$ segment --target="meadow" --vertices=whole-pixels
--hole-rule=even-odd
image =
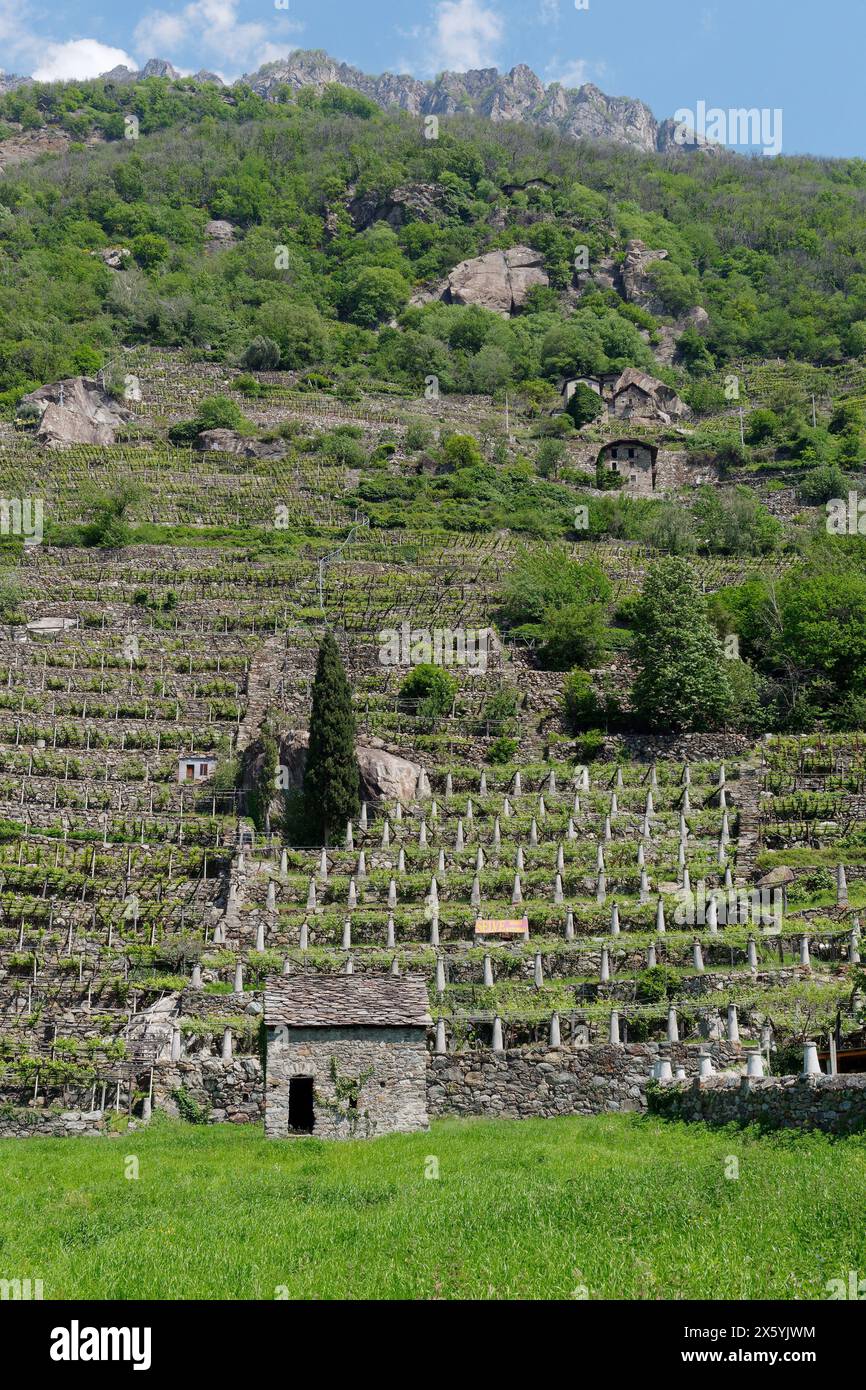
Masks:
[[[866,1230],[862,1218],[866,1139],[749,1131],[712,1131],[636,1115],[515,1122],[441,1121],[427,1133],[334,1144],[314,1139],[273,1143],[252,1127],[191,1126],[157,1117],[148,1129],[104,1139],[0,1141],[0,1278],[42,1279],[45,1299],[689,1299],[826,1299],[826,1281],[866,1268]]]

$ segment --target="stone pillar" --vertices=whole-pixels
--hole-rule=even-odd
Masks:
[[[230,1061],[232,1058],[232,1033],[230,1027],[225,1027],[223,1033],[222,1041],[221,1056],[223,1061]]]
[[[751,1049],[748,1054],[746,1075],[750,1078],[762,1078],[764,1075],[764,1068],[763,1057],[761,1053],[758,1049]]]
[[[535,987],[539,988],[543,985],[544,981],[542,957],[540,953],[536,953],[534,959],[534,964],[533,971]]]
[[[704,963],[702,953],[701,943],[696,939],[693,944],[693,966],[697,973],[704,973]]]
[[[800,967],[810,967],[809,939],[805,934],[800,937]]]
[[[492,1051],[496,1052],[500,1052],[504,1051],[503,1042],[502,1025],[500,1017],[496,1016],[493,1021],[492,1044]]]
[[[612,935],[620,934],[619,910],[618,905],[615,901],[611,908],[610,931]]]
[[[171,1036],[170,1053],[170,1059],[172,1063],[178,1062],[181,1057],[181,1030],[177,1027],[173,1027]]]
[[[667,1021],[667,1038],[669,1042],[679,1042],[679,1035],[677,1013],[674,1006],[670,1006],[668,1010]]]
[[[619,1015],[617,1010],[612,1010],[609,1019],[609,1036],[608,1040],[610,1045],[620,1045]]]
[[[234,994],[239,994],[243,993],[243,965],[240,960],[236,964],[233,990]]]
[[[607,983],[610,979],[610,975],[609,956],[607,947],[603,946],[601,951],[600,972],[599,978],[601,983]]]
[[[347,950],[351,948],[352,941],[351,928],[351,920],[347,917],[344,922],[342,936],[342,949]]]
[[[486,953],[483,959],[483,983],[484,987],[492,987],[494,980],[491,957]]]
[[[810,1040],[805,1042],[804,1046],[803,1069],[802,1076],[821,1075],[816,1043]]]
[[[308,948],[309,932],[308,922],[304,921],[299,930],[299,947],[302,951],[306,951]]]
[[[436,1023],[435,1046],[435,1052],[440,1055],[445,1055],[447,1052],[447,1046],[445,1020],[439,1016]]]
[[[730,1004],[727,1009],[727,1041],[734,1044],[739,1044],[740,1039],[736,1005]]]
[[[844,865],[839,864],[836,871],[837,899],[837,906],[847,906],[848,902],[848,892],[846,875]]]
[[[192,971],[191,986],[192,988],[198,990],[202,989],[202,968],[200,963],[195,963]]]
[[[558,1013],[554,1012],[550,1020],[549,1031],[549,1046],[552,1048],[559,1048],[561,1044],[560,1029],[560,1022]]]

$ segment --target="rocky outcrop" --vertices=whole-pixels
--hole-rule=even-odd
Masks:
[[[36,431],[37,439],[50,447],[78,444],[110,445],[114,443],[116,431],[130,417],[130,413],[92,379],[77,377],[43,386],[25,396],[22,402],[35,404],[42,412]]]
[[[661,249],[656,250],[650,249],[640,238],[627,241],[624,259],[619,271],[619,290],[626,302],[637,304],[652,313],[661,315],[666,312],[658,296],[654,280],[649,272],[651,266],[668,258],[668,251]]]
[[[0,95],[7,93],[23,86],[32,84],[32,78],[21,76],[0,71]]]
[[[359,742],[356,746],[356,754],[361,775],[363,798],[369,801],[399,801],[405,805],[410,803],[415,795],[419,777],[422,770],[419,764],[388,751],[372,743]],[[303,782],[309,739],[307,731],[297,731],[285,736],[280,746],[280,763],[286,768],[289,789],[300,788]]]
[[[179,994],[173,993],[159,1000],[149,1008],[132,1016],[126,1034],[128,1044],[139,1054],[143,1054],[153,1061],[170,1059],[172,1034],[177,1025],[179,1014]]]
[[[230,429],[217,428],[203,431],[197,437],[193,446],[196,450],[228,453],[250,458],[283,458],[287,452],[289,447],[287,441],[280,439],[268,441],[248,438]]]
[[[210,219],[205,226],[205,249],[209,252],[217,250],[228,249],[235,245],[235,227],[229,221],[221,219]]]
[[[393,188],[384,198],[374,192],[352,198],[348,205],[348,211],[356,230],[362,230],[383,219],[396,229],[409,220],[434,221],[440,216],[446,194],[445,190],[440,184],[413,182]]]
[[[450,272],[437,296],[450,303],[467,305],[475,304],[508,317],[521,307],[533,285],[549,285],[548,277],[543,268],[544,256],[539,252],[523,245],[503,251],[495,251],[461,262]]]
[[[100,259],[109,269],[120,270],[124,269],[132,253],[128,248],[118,246],[98,249],[89,253],[94,257]]]

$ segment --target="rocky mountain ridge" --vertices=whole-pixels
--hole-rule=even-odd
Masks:
[[[443,73],[428,82],[406,74],[370,75],[319,50],[295,50],[282,59],[268,63],[238,80],[269,101],[276,99],[279,89],[312,87],[318,93],[334,82],[366,96],[383,109],[397,108],[417,116],[476,114],[495,122],[522,122],[552,128],[571,138],[610,141],[648,152],[700,147],[715,151],[723,148],[689,132],[685,141],[677,140],[677,124],[671,119],[658,121],[646,103],[634,98],[608,96],[592,83],[569,89],[554,81],[546,86],[532,69],[520,63],[504,74],[493,68]],[[122,65],[101,76],[107,81],[121,84],[148,77],[179,79],[182,75],[169,61],[153,58],[136,72]],[[0,74],[0,92],[28,83],[33,79]],[[202,69],[193,79],[224,85],[216,74]]]

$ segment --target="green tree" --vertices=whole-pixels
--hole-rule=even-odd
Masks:
[[[707,615],[707,606],[687,562],[670,556],[654,564],[649,570],[640,599],[635,606],[635,653],[639,670],[632,689],[632,703],[638,720],[649,729],[674,732],[710,730],[722,726],[732,712],[733,696],[719,639]]]
[[[328,339],[325,325],[317,310],[309,306],[276,300],[272,300],[262,305],[255,319],[259,337],[273,342],[279,349],[279,364],[285,369],[294,369],[322,363],[326,360]]]
[[[575,426],[579,428],[595,419],[605,411],[605,406],[598,393],[583,382],[578,382],[566,404],[565,409],[574,422]]]
[[[327,632],[320,646],[312,694],[308,752],[303,784],[304,816],[309,833],[320,843],[327,844],[343,831],[347,822],[359,814],[361,783],[355,749],[356,725],[350,688],[337,643],[332,633]]]
[[[277,342],[272,339],[262,335],[255,336],[246,349],[241,359],[244,366],[253,371],[274,371],[280,366],[281,351]]]

